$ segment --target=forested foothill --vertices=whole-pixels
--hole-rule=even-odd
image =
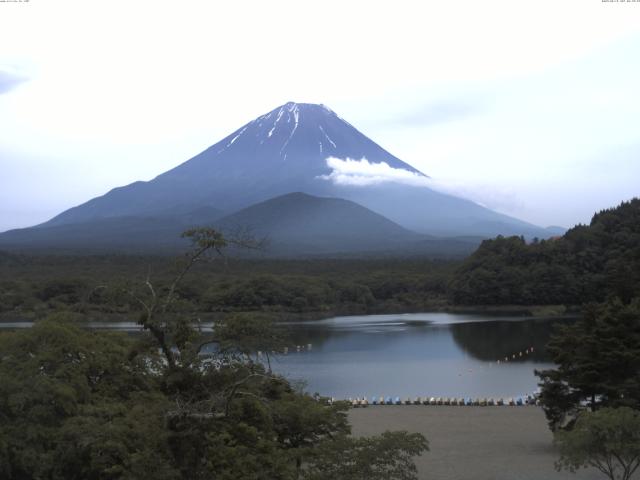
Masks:
[[[640,294],[640,199],[636,198],[615,208],[604,210],[594,215],[590,225],[579,225],[567,231],[564,236],[545,240],[526,241],[520,237],[501,237],[483,242],[475,253],[465,260],[457,271],[450,285],[450,298],[454,303],[468,305],[548,305],[552,304],[581,305],[590,302],[600,302],[611,296],[616,296],[626,303]]]

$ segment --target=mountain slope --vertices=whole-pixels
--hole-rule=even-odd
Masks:
[[[169,208],[187,211],[206,205],[230,212],[276,196],[297,191],[320,194],[330,194],[330,189],[323,191],[327,182],[316,178],[331,173],[325,162],[328,156],[376,158],[396,168],[401,168],[420,174],[417,170],[393,156],[337,116],[333,111],[321,105],[297,104],[290,102],[250,122],[188,161],[148,182],[136,182],[124,187],[115,188],[105,195],[66,211],[51,220],[49,224],[74,223],[97,217],[156,214]]]
[[[58,225],[44,225],[37,228],[14,230],[0,235],[0,248],[24,251],[54,251],[64,253],[100,253],[114,251],[133,253],[176,253],[187,248],[188,242],[180,237],[182,231],[196,225],[210,225],[231,237],[239,233],[244,237],[248,232],[258,240],[266,239],[266,246],[258,251],[235,250],[234,254],[265,257],[289,257],[335,255],[367,255],[406,256],[421,255],[458,257],[470,254],[480,242],[479,238],[443,239],[423,235],[407,230],[382,216],[348,200],[317,197],[298,192],[288,194],[255,204],[223,218],[214,218],[216,213],[206,209],[175,217],[159,217],[129,216],[93,219],[89,221]]]
[[[499,234],[546,238],[553,232],[488,209],[468,200],[431,190],[429,177],[386,151],[325,106],[310,104],[298,104],[290,102],[250,122],[193,158],[147,182],[137,182],[118,188],[62,213],[40,226],[0,234],[0,245],[50,246],[58,248],[105,246],[120,250],[151,243],[168,248],[176,243],[169,238],[186,227],[200,223],[209,225],[213,219],[231,215],[252,205],[295,192],[302,192],[313,196],[349,200],[370,211],[354,211],[352,206],[346,208],[357,217],[367,218],[367,229],[374,213],[406,230],[443,237],[491,237]],[[294,209],[283,209],[279,234],[273,227],[269,234],[302,241],[300,230],[342,236],[343,225],[335,208],[323,221],[321,230],[311,221],[303,222]],[[376,245],[391,233],[371,231],[367,238]],[[364,246],[367,235],[352,228],[353,244]],[[291,216],[291,228],[284,217]]]
[[[202,208],[185,214],[173,216],[169,215],[157,217],[145,216],[126,216],[92,219],[81,222],[56,225],[45,224],[35,228],[17,229],[0,234],[0,247],[16,250],[38,250],[72,252],[103,252],[108,251],[131,252],[174,252],[178,249],[185,249],[189,243],[180,238],[181,232],[193,226],[213,224],[221,215],[220,211]]]
[[[377,250],[382,251],[409,245],[422,239],[421,235],[411,232],[383,217],[353,202],[336,198],[322,198],[296,192],[258,203],[217,221],[216,226],[222,230],[230,232],[237,228],[249,228],[254,235],[269,238],[269,249],[276,252],[293,251],[309,253],[352,252]]]
[[[86,221],[90,219],[123,216],[159,216],[169,209],[177,214],[203,207],[212,207],[231,213],[255,203],[292,192],[303,192],[313,195],[350,199],[411,230],[438,235],[474,235],[493,236],[498,234],[548,237],[549,232],[534,225],[497,213],[468,200],[438,192],[428,187],[428,177],[383,149],[329,109],[321,105],[298,104],[290,102],[250,122],[193,158],[147,182],[138,182],[114,189],[105,195],[62,213],[47,223],[53,225]],[[363,178],[359,171],[343,173],[328,164],[328,158],[363,160],[375,167],[386,166],[384,170],[414,180],[409,184],[383,176],[379,179]],[[362,168],[355,161],[350,167]]]

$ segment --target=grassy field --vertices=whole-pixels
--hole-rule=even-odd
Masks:
[[[417,460],[420,479],[439,480],[558,480],[562,479],[593,480],[605,478],[594,469],[583,470],[576,474],[554,471],[554,461],[558,458],[552,444],[552,437],[541,409],[533,406],[519,407],[464,407],[407,405],[409,406],[373,406],[351,410],[349,416],[355,435],[377,434],[387,430],[404,430],[423,433],[429,441],[430,450]],[[640,474],[634,477],[640,479]]]

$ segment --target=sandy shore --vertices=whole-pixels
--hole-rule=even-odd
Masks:
[[[517,407],[463,407],[410,405],[406,406],[374,406],[352,409],[349,414],[354,435],[372,435],[388,430],[404,430],[422,433],[429,440],[430,450],[417,459],[420,479],[441,480],[557,480],[561,479],[592,480],[605,478],[594,469],[583,470],[576,474],[555,471],[554,465],[557,455],[552,446],[552,437],[541,409],[533,406]]]

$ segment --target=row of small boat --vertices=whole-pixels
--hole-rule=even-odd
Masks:
[[[539,405],[539,402],[535,396],[531,395],[525,395],[527,396],[503,398],[473,398],[435,397],[417,397],[413,399],[408,398],[402,399],[399,397],[373,397],[369,398],[365,397],[349,398],[348,401],[355,407],[359,407],[373,405],[438,405],[461,406],[510,406]],[[331,402],[337,401],[332,397]]]

